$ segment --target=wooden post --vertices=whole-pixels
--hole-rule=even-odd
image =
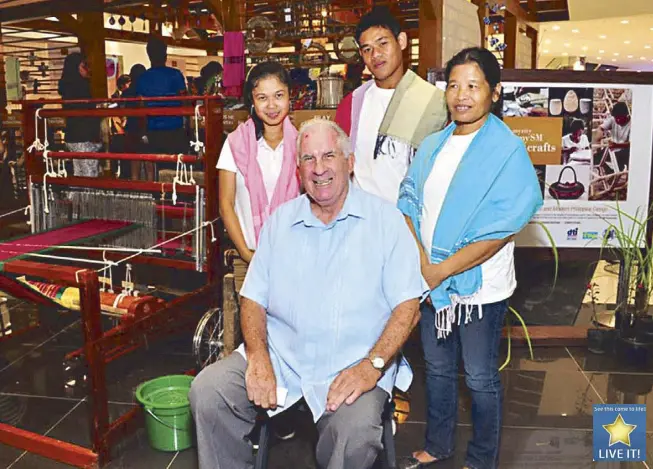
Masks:
[[[224,345],[224,355],[226,356],[232,353],[239,344],[238,339],[240,334],[239,307],[237,300],[238,296],[235,291],[235,281],[233,273],[229,273],[224,276],[222,289],[223,295],[223,299],[222,303],[224,331],[223,339]]]
[[[487,15],[487,11],[488,9],[486,5],[486,0],[471,0],[478,8],[477,13],[479,21],[479,25],[481,34],[481,47],[486,47],[487,37],[487,27],[484,20]]]
[[[204,102],[205,110],[206,147],[205,160],[205,176],[206,198],[205,221],[210,222],[218,218],[218,182],[216,165],[219,153],[222,147],[223,139],[223,118],[222,105],[218,100],[205,98]],[[224,264],[220,259],[220,240],[221,234],[218,230],[219,223],[214,222],[214,230],[217,241],[212,243],[212,232],[210,228],[206,229],[207,261],[207,273],[209,283],[220,281],[224,272]],[[222,303],[222,291],[220,288],[218,304]]]
[[[518,20],[516,16],[507,11],[505,12],[504,35],[504,41],[506,48],[504,51],[503,69],[512,69],[516,68],[517,47],[518,33]]]
[[[103,352],[98,342],[102,335],[101,312],[99,278],[97,272],[89,270],[85,270],[79,273],[80,280],[79,284],[80,290],[82,325],[82,330],[84,338],[84,352],[88,367],[89,381],[89,401],[92,412],[89,420],[93,449],[98,455],[100,468],[109,460],[109,448],[105,437],[109,428],[108,402],[106,384],[106,370]]]
[[[24,101],[22,105],[22,117],[21,115],[23,133],[22,137],[24,142],[23,151],[25,162],[25,169],[28,176],[42,176],[45,172],[45,165],[42,158],[37,158],[34,154],[27,151],[34,141],[36,137],[37,130],[35,126],[35,119],[36,107],[33,100],[30,102]],[[43,144],[43,132],[44,128],[42,120],[39,127],[39,139]]]
[[[531,39],[532,43],[531,50],[531,66],[530,68],[534,70],[538,68],[538,52],[539,54],[538,46],[539,34],[537,30],[531,27],[527,27],[527,36]]]
[[[108,97],[108,92],[106,70],[105,38],[104,35],[104,18],[102,12],[93,12],[89,13],[83,13],[78,15],[79,28],[78,29],[78,38],[80,42],[80,47],[86,56],[91,74],[91,91],[92,97],[101,99]]]
[[[2,122],[6,122],[8,113],[7,108],[7,94],[6,87],[7,87],[4,62],[4,58],[0,54],[0,115]],[[1,29],[0,30],[0,43],[2,42],[2,38]],[[4,51],[1,45],[0,47],[0,53]],[[19,80],[19,82],[17,85],[19,90],[21,85]]]
[[[441,68],[443,65],[443,37],[442,39],[443,23],[444,0],[419,0],[419,60],[418,73],[422,78],[426,78],[429,69],[434,68]]]

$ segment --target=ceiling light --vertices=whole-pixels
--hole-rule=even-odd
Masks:
[[[630,40],[626,40],[625,42],[624,40],[624,44],[629,44],[632,42]]]
[[[601,60],[603,58],[599,56],[598,55],[597,60]]]
[[[573,33],[577,33],[581,32],[577,29],[572,29],[571,33],[572,32]]]
[[[621,54],[617,53],[612,54],[615,56],[619,56]]]
[[[582,49],[583,51],[587,51],[588,49],[588,47],[587,46],[583,46]]]
[[[544,44],[550,44],[551,42],[551,40],[550,39],[546,39],[544,42],[546,43]]]
[[[628,55],[628,58],[633,58],[633,55]]]
[[[621,24],[629,24],[629,20],[623,20],[622,19]]]
[[[651,49],[651,46],[649,45],[645,45],[644,48],[647,49]]]
[[[543,53],[545,53],[545,54],[550,52],[548,51],[550,50],[545,49],[544,51],[543,49]]]
[[[599,53],[605,53],[605,50],[599,50]]]
[[[646,60],[646,57],[640,57],[640,60]]]
[[[605,39],[608,37],[605,35],[600,35],[599,38],[601,39]]]
[[[564,56],[568,56],[568,54],[569,53],[565,52],[561,54]]]
[[[560,30],[560,26],[558,25],[553,25],[552,28],[552,30],[556,31]]]
[[[570,47],[570,44],[569,43],[564,43],[564,47],[568,47],[566,48]]]
[[[616,59],[612,59],[611,58],[612,62],[616,62]]]

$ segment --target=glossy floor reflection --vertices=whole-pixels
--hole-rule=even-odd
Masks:
[[[581,348],[535,348],[535,356],[532,360],[524,348],[513,348],[511,361],[502,373],[505,396],[504,424],[501,451],[501,468],[641,468],[649,466],[643,463],[597,464],[592,462],[592,405],[599,403],[653,403],[653,365],[644,369],[625,366],[609,355],[594,355]],[[0,342],[0,422],[8,424],[82,446],[89,446],[88,412],[83,371],[65,370],[62,357],[82,344],[77,317],[65,316],[59,330],[36,329]],[[135,405],[134,390],[142,382],[158,376],[182,372],[193,367],[189,337],[177,337],[141,350],[111,364],[107,370],[111,417],[115,418]],[[195,449],[175,453],[165,453],[153,450],[149,444],[143,427],[125,439],[114,450],[110,468],[198,468]],[[415,372],[415,380],[411,390],[411,410],[406,423],[400,425],[396,437],[397,453],[402,457],[419,448],[425,432],[424,371],[419,342],[415,333],[405,350]],[[289,468],[310,469],[315,468],[310,442],[299,436],[291,440],[275,444],[271,452],[269,469]],[[459,469],[464,462],[466,445],[471,435],[471,400],[460,373],[459,423],[457,431],[457,448],[453,458],[436,466],[445,469]],[[57,468],[65,465],[0,444],[0,468]],[[17,315],[33,314],[33,307],[12,298],[10,311]],[[653,463],[653,413],[649,412],[648,417],[648,459]]]

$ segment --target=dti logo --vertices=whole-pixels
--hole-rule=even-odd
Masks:
[[[603,238],[607,240],[612,240],[615,238],[616,234],[614,229],[612,227],[611,229],[607,229],[603,231]]]
[[[574,228],[567,231],[567,239],[570,240],[576,240],[578,236],[578,228]]]

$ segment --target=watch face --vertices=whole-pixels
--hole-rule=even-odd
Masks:
[[[378,369],[382,369],[384,367],[384,363],[385,364],[383,359],[379,357],[376,357],[372,359],[372,363],[374,367]]]

